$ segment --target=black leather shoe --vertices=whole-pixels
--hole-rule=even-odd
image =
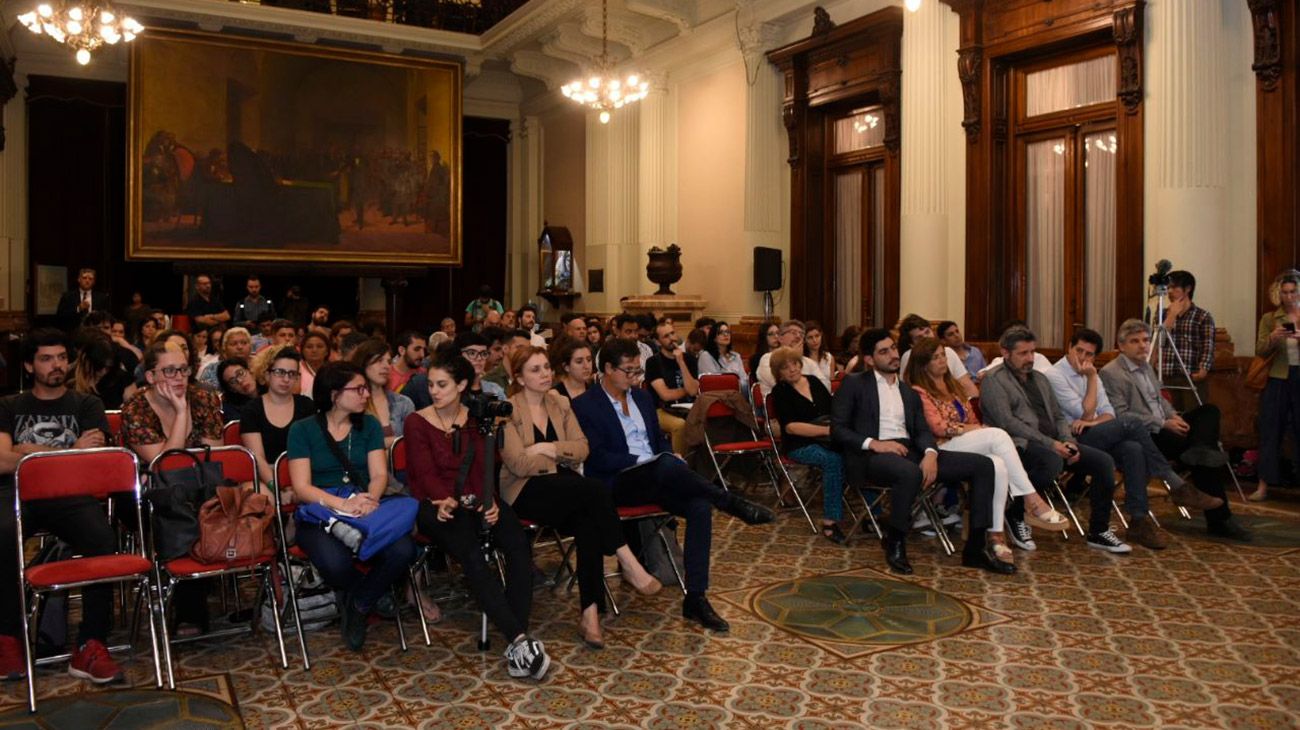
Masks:
[[[974,551],[963,551],[962,565],[966,567],[979,568],[994,573],[1004,575],[1010,575],[1016,572],[1015,565],[998,559],[992,552],[991,546],[986,545],[981,549]]]
[[[704,595],[688,595],[684,600],[682,606],[682,615],[686,619],[698,622],[705,628],[717,632],[726,632],[730,629],[728,622],[717,614]]]
[[[733,493],[729,495],[721,510],[740,519],[748,525],[753,525],[769,523],[775,520],[775,513],[767,508],[745,499]]]
[[[1251,542],[1253,539],[1253,534],[1233,518],[1229,517],[1228,519],[1221,522],[1210,523],[1207,527],[1207,533],[1210,535],[1229,539],[1240,542]]]
[[[914,573],[906,555],[905,546],[905,537],[890,537],[882,538],[882,545],[884,549],[886,563],[894,572],[904,575],[910,575]]]

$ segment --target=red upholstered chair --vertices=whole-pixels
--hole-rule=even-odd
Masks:
[[[223,444],[227,446],[242,446],[242,443],[239,424],[239,420],[233,420],[225,424],[223,428],[222,435]]]
[[[740,385],[739,377],[733,373],[713,373],[699,376],[698,381],[700,388],[700,392],[725,391],[740,390]]]
[[[26,670],[29,710],[35,713],[34,658],[35,626],[30,624],[29,617],[36,615],[47,593],[106,583],[133,584],[147,604],[156,686],[163,685],[158,641],[162,614],[152,591],[153,565],[144,552],[138,459],[129,449],[109,447],[93,449],[44,452],[27,455],[18,464],[14,476],[14,505],[17,541],[18,586]],[[89,496],[103,501],[114,495],[129,495],[135,512],[134,543],[138,551],[60,560],[27,567],[24,558],[23,503],[41,500]]]
[[[306,664],[306,645],[298,620],[295,588],[290,584],[287,596],[282,596],[275,581],[277,560],[283,560],[287,552],[282,523],[278,519],[272,521],[276,552],[270,556],[219,563],[205,563],[188,556],[163,561],[155,559],[164,614],[178,584],[185,581],[246,575],[259,580],[259,593],[253,605],[253,616],[248,627],[224,629],[181,639],[170,639],[164,626],[164,655],[168,672],[169,688],[175,689],[175,681],[171,656],[171,644],[219,637],[255,631],[263,596],[271,596],[278,613],[282,611],[285,602],[293,606],[294,628]],[[189,450],[194,456],[222,464],[222,477],[242,484],[252,484],[254,491],[262,491],[253,454],[242,446],[223,446],[215,448]],[[193,461],[179,454],[163,452],[149,465],[152,473],[191,466]],[[275,630],[281,666],[288,669],[288,662],[281,623],[276,621]],[[273,504],[280,505],[278,487],[269,484]]]
[[[105,413],[110,433],[114,443],[122,443],[122,416],[120,410],[106,410]]]
[[[716,473],[724,489],[730,489],[723,474],[723,467],[733,458],[740,456],[757,456],[767,471],[779,503],[782,498],[782,492],[779,475],[775,464],[779,462],[780,455],[775,444],[770,438],[755,433],[749,429],[750,439],[716,444],[708,434],[708,424],[720,420],[735,420],[735,411],[724,402],[718,401],[709,405],[706,416],[705,447],[715,468]],[[716,379],[710,382],[724,387],[714,389],[739,390],[738,378],[733,374],[722,374],[715,376],[705,376]],[[705,392],[701,382],[701,391]]]
[[[171,328],[180,332],[189,333],[193,330],[191,318],[188,315],[182,314],[171,315]]]

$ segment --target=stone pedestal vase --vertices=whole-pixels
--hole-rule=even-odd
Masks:
[[[672,244],[665,250],[658,247],[652,247],[648,253],[647,276],[652,283],[658,284],[659,288],[654,294],[658,295],[676,295],[669,287],[682,279],[683,269],[680,261],[681,250],[676,244]]]

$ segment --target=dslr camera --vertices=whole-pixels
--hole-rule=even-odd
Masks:
[[[466,402],[469,417],[482,423],[493,423],[496,419],[509,417],[513,411],[513,406],[510,402],[495,399],[485,394],[478,394],[467,397]]]
[[[1156,265],[1156,270],[1148,279],[1149,285],[1156,287],[1168,287],[1170,279],[1169,274],[1172,269],[1172,263],[1166,259],[1160,259]]]

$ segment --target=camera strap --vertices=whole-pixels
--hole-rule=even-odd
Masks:
[[[476,448],[473,439],[468,439],[467,448],[463,455],[454,484],[455,499],[459,502],[463,493],[464,485],[467,479],[469,470],[471,467],[476,456]],[[466,431],[461,431],[462,435]]]

